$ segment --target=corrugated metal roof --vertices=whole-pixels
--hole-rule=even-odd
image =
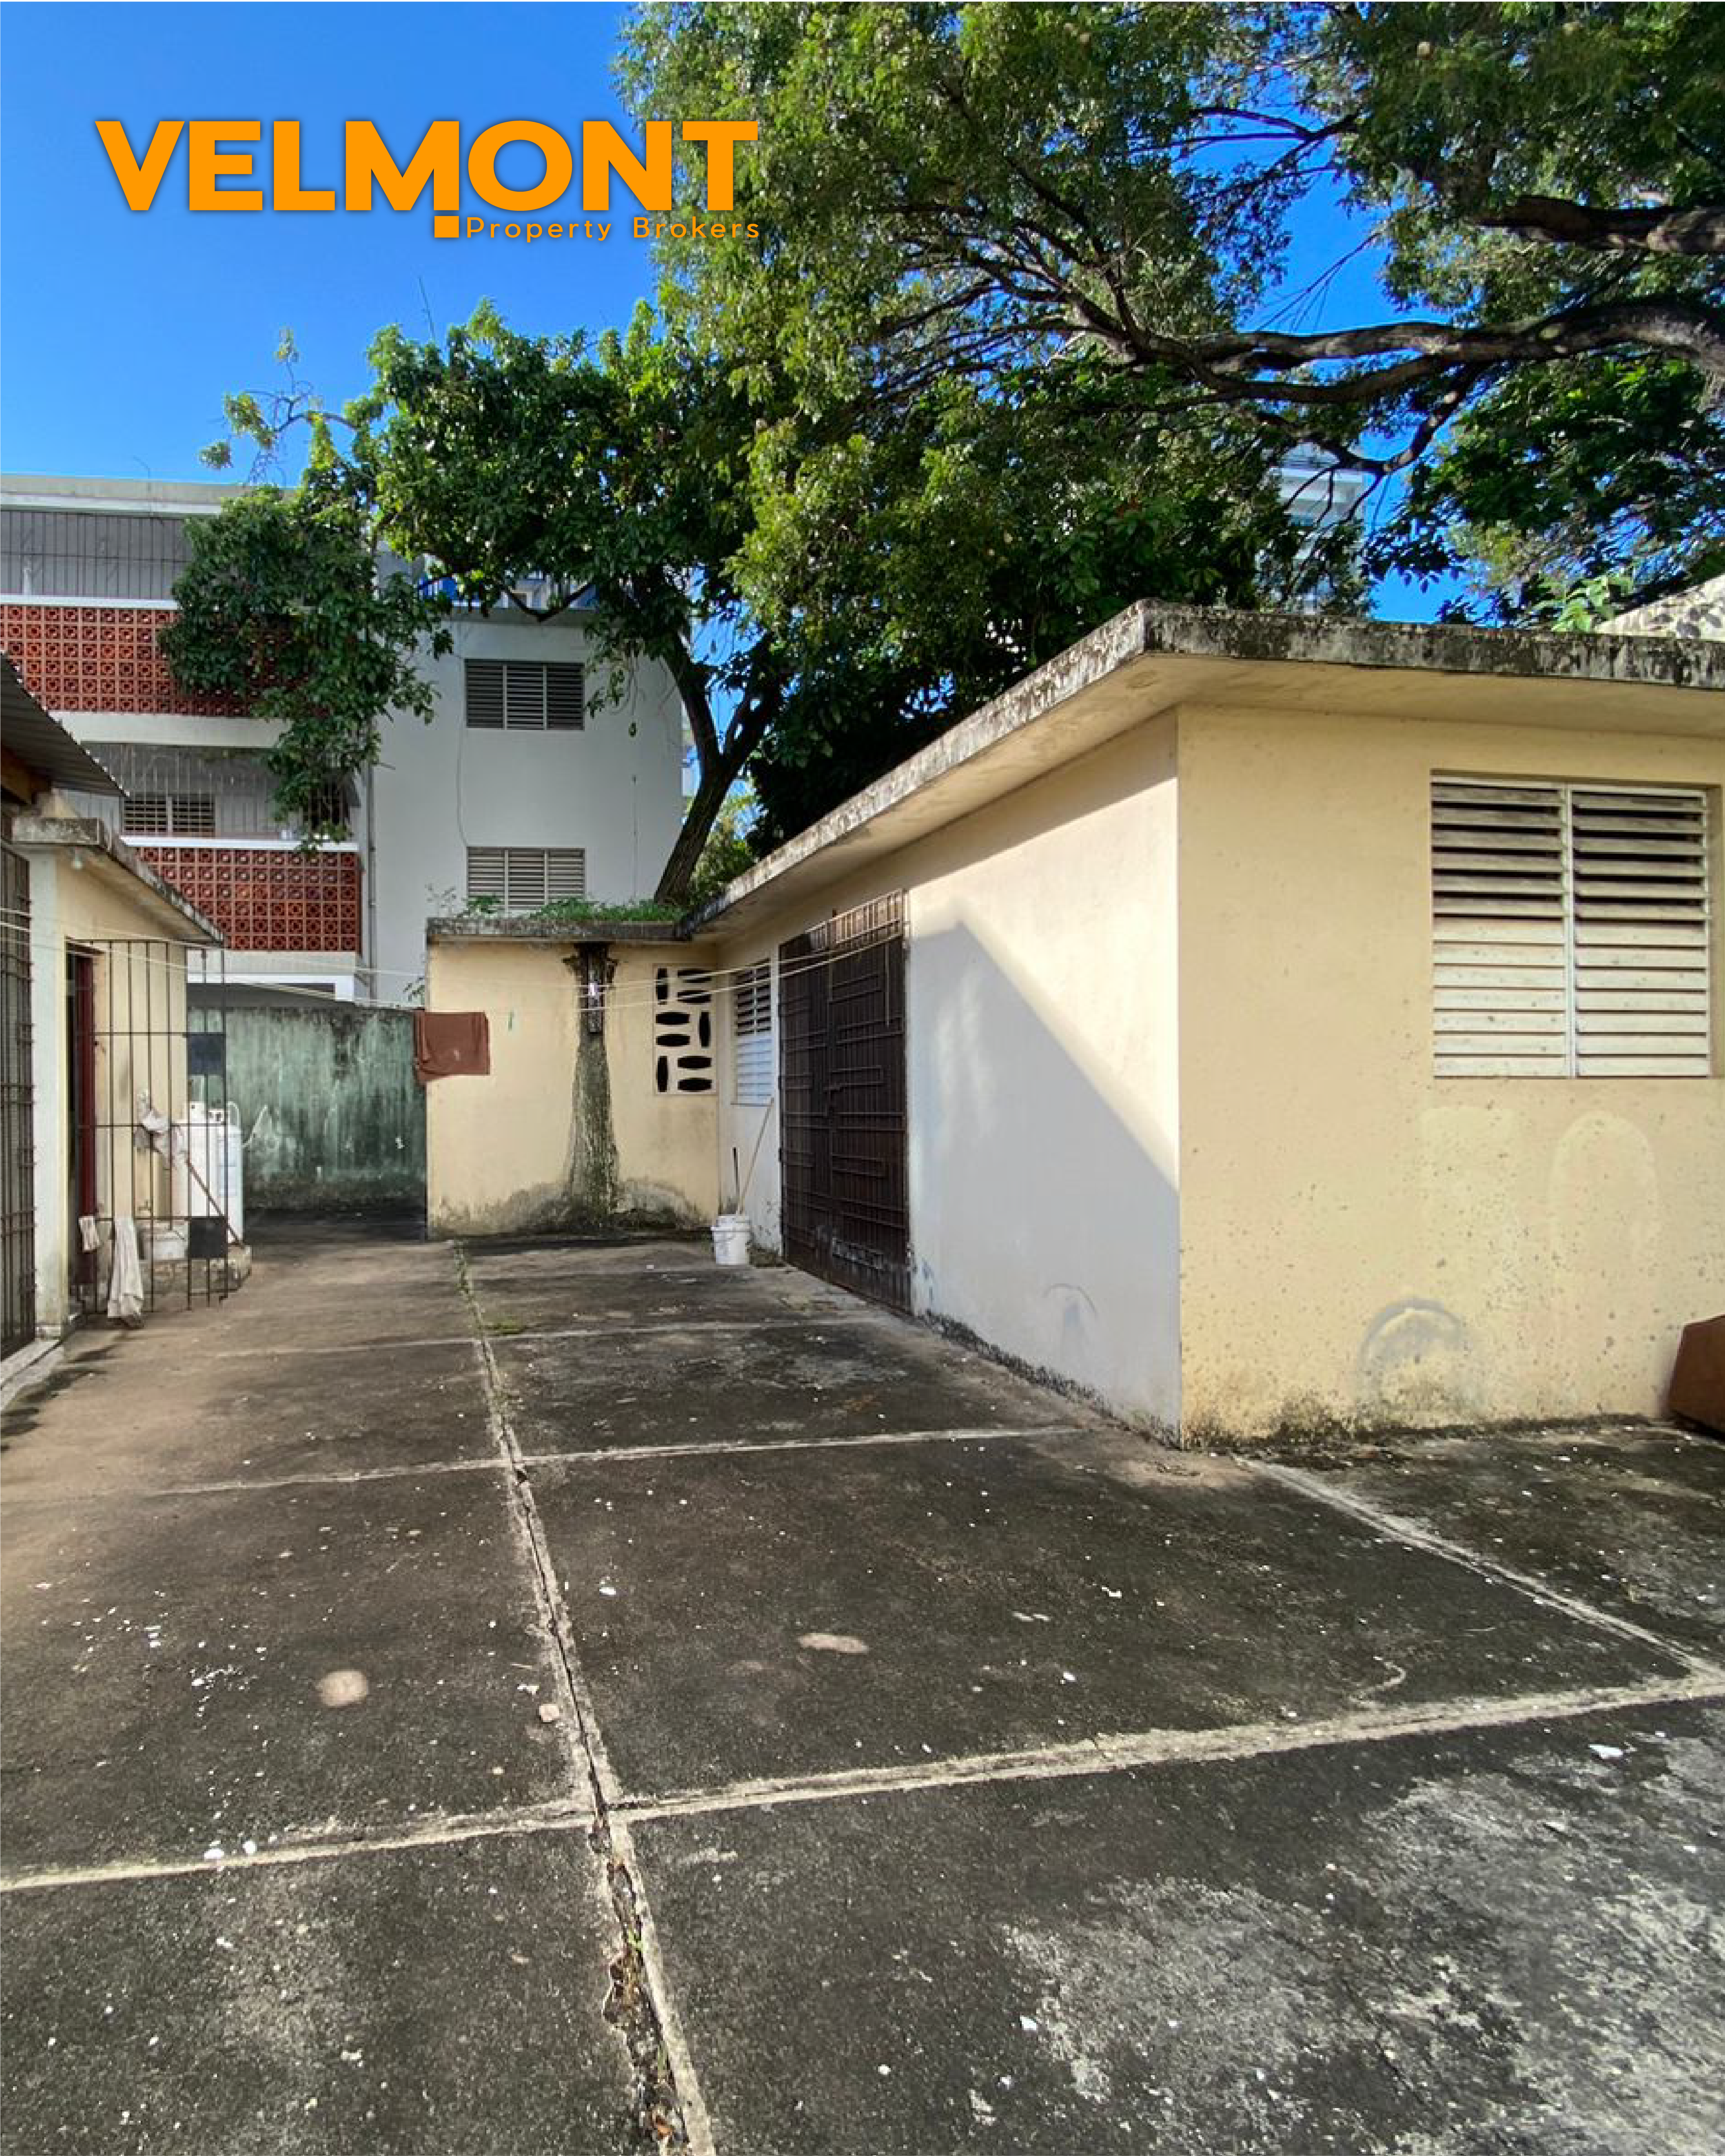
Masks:
[[[116,796],[124,791],[119,783],[61,724],[52,717],[27,690],[11,659],[0,654],[0,736],[13,756],[55,787]]]

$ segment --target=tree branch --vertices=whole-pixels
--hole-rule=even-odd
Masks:
[[[1599,251],[1708,257],[1725,254],[1725,206],[1712,204],[1640,208],[1594,208],[1567,198],[1530,194],[1516,199],[1489,214],[1475,212],[1471,221],[1486,228],[1509,231],[1532,239]]]

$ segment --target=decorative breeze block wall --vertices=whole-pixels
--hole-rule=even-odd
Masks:
[[[157,642],[162,630],[174,617],[168,612],[142,608],[8,603],[0,607],[0,646],[13,659],[29,690],[49,711],[246,716],[242,703],[186,690],[177,685]]]
[[[357,853],[302,854],[293,849],[152,847],[144,844],[135,850],[222,931],[231,950],[357,953],[362,947],[362,866]]]
[[[711,973],[701,968],[660,967],[655,969],[654,1029],[655,1088],[660,1094],[707,1094],[714,1089],[714,1059],[712,1052],[712,988]]]

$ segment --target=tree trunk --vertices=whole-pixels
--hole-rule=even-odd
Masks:
[[[687,808],[683,824],[660,878],[654,896],[659,902],[681,906],[686,902],[692,880],[711,831],[741,767],[742,758],[723,757],[716,767],[705,771]]]

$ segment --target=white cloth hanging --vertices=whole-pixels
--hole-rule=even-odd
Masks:
[[[100,1234],[97,1215],[80,1215],[77,1220],[81,1249],[84,1252],[95,1252],[100,1246]]]
[[[106,1308],[108,1316],[130,1326],[141,1325],[144,1290],[136,1220],[130,1216],[116,1216],[113,1224],[113,1240]]]

